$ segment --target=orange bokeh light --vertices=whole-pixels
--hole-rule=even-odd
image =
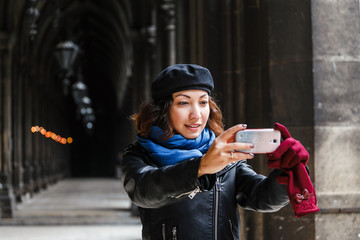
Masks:
[[[54,141],[56,138],[56,134],[52,132],[51,135],[51,137]]]
[[[47,138],[51,138],[50,137],[55,141],[60,143],[63,144],[69,143],[69,144],[73,142],[73,139],[70,137],[67,138],[61,137],[62,136],[50,131],[46,131],[46,129],[42,127],[37,126],[33,126],[32,125],[31,130],[32,133],[39,132]]]

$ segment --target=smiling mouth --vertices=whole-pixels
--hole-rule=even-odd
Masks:
[[[191,128],[197,128],[201,126],[200,124],[195,124],[193,125],[185,125],[186,127]]]

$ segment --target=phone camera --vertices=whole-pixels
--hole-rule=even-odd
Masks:
[[[273,139],[273,141],[272,141],[274,144],[277,143],[277,139]]]

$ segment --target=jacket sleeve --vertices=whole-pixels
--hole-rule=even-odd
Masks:
[[[125,190],[132,201],[138,206],[145,208],[156,208],[171,204],[192,193],[193,191],[205,189],[209,182],[207,179],[203,178],[198,179],[198,170],[201,158],[193,158],[186,160],[174,165],[161,167],[155,165],[150,162],[146,153],[139,150],[140,147],[132,145],[125,150],[120,166],[122,173],[122,182]]]
[[[244,208],[261,212],[272,212],[277,211],[289,203],[287,192],[287,186],[283,184],[279,184],[276,179],[276,177],[284,173],[280,170],[276,169],[271,172],[268,177],[258,174],[253,170],[251,166],[246,163],[246,161],[243,161],[238,164],[237,169],[237,175],[236,179],[237,185],[237,192],[236,197],[238,204]]]

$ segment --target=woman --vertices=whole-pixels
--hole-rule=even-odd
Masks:
[[[194,64],[178,64],[169,67],[162,71],[152,84],[152,103],[144,104],[133,118],[136,122],[138,134],[136,143],[127,147],[124,152],[123,160],[121,164],[123,185],[130,198],[139,208],[143,229],[143,239],[239,239],[240,220],[237,205],[247,209],[264,212],[276,211],[288,204],[287,186],[276,182],[277,177],[284,175],[283,171],[275,168],[268,177],[255,173],[245,160],[253,158],[253,154],[240,152],[253,148],[252,144],[234,142],[234,134],[246,128],[244,124],[234,126],[224,131],[221,112],[210,95],[213,88],[213,79],[208,69]],[[282,155],[287,155],[286,163],[280,163],[289,166],[304,161],[303,153],[305,150],[300,143],[299,151],[288,153],[294,145],[282,146]]]

